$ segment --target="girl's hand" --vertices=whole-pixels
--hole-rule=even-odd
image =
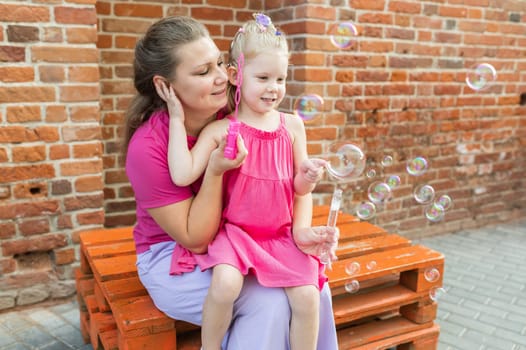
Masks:
[[[177,96],[171,84],[170,84],[165,81],[155,82],[155,87],[158,94],[166,103],[170,118],[177,118],[184,122],[184,113],[183,108],[180,101]]]
[[[319,256],[328,250],[331,261],[337,260],[337,257],[335,253],[337,247],[339,236],[339,231],[337,227],[321,226],[316,226],[312,227],[307,227],[295,230],[293,235],[296,244],[300,250],[307,254],[315,256]]]
[[[236,158],[232,159],[229,159],[224,156],[224,151],[226,143],[226,138],[227,137],[223,136],[217,148],[212,151],[209,161],[208,165],[208,169],[213,172],[214,175],[221,175],[225,172],[232,169],[239,167],[244,161],[248,153],[241,135],[237,135],[237,151]]]
[[[306,159],[301,163],[300,168],[300,173],[305,180],[310,183],[316,183],[320,181],[324,173],[324,168],[327,162],[325,160],[316,158],[309,158],[311,159]]]

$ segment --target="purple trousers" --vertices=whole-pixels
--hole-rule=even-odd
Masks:
[[[228,350],[289,350],[289,326],[291,313],[286,294],[282,288],[269,288],[261,286],[253,276],[246,276],[240,295],[234,304],[233,319],[228,332],[223,341],[223,349]],[[202,323],[202,308],[211,280],[211,269],[203,272],[198,268],[192,272],[174,276],[169,274],[171,258],[175,242],[162,242],[154,245],[147,251],[137,256],[137,265],[139,278],[148,291],[158,309],[164,312],[169,317],[198,325]],[[320,325],[319,338],[317,346],[318,350],[338,350],[336,331],[332,310],[332,301],[329,287],[326,283],[321,292],[320,313]]]

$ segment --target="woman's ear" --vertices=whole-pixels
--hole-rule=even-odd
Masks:
[[[233,86],[237,86],[237,72],[238,72],[237,68],[233,66],[229,66],[227,69],[227,73],[229,81]]]
[[[158,90],[159,90],[161,86],[159,85],[162,84],[167,87],[169,87],[169,85],[164,77],[163,77],[159,75],[154,75],[153,79],[153,83],[157,91]]]

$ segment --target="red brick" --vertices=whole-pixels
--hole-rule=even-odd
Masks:
[[[55,90],[53,87],[43,86],[25,86],[23,87],[0,87],[0,103],[32,102],[53,102],[55,99]]]
[[[96,43],[98,39],[97,35],[97,31],[96,27],[84,28],[86,27],[80,27],[78,28],[66,28],[67,42],[70,43],[83,44],[87,44]]]
[[[46,218],[41,218],[39,219],[30,219],[22,221],[18,223],[18,229],[20,233],[24,236],[28,236],[46,233],[48,233],[50,230],[49,220]]]
[[[41,145],[40,146],[34,145],[36,146],[18,146],[12,148],[12,156],[13,162],[35,162],[42,161],[46,159],[46,151],[45,146]]]
[[[75,190],[78,192],[86,192],[101,191],[104,187],[104,185],[103,180],[101,176],[95,175],[97,176],[90,176],[80,177],[75,180]]]
[[[34,165],[23,165],[7,167],[0,167],[0,183],[7,183],[17,181],[28,180],[34,178],[51,178],[55,176],[54,167],[50,164],[36,164]]]
[[[7,239],[13,237],[16,233],[16,227],[14,222],[3,222],[5,223],[0,223],[0,239]]]
[[[350,0],[350,7],[354,9],[378,10],[382,11],[383,10],[385,9],[385,1],[383,0],[372,1],[368,0]]]
[[[96,15],[95,8],[81,8],[73,7],[56,6],[54,9],[54,15],[56,23],[71,24],[83,24],[87,25],[92,24],[96,24]]]
[[[40,80],[43,82],[49,82],[53,83],[64,82],[66,77],[64,67],[56,66],[41,66],[37,69],[39,69]]]
[[[63,249],[57,249],[53,250],[53,259],[55,263],[55,264],[60,265],[70,264],[76,261],[75,251],[74,248],[65,248]]]
[[[29,183],[17,183],[13,188],[13,196],[18,199],[25,198],[34,198],[43,197],[43,198],[47,197],[48,192],[47,189],[47,183],[33,181]]]
[[[36,46],[31,48],[32,62],[41,62],[64,63],[98,63],[98,53],[96,49],[92,48],[84,48],[65,46]]]
[[[40,106],[22,106],[8,106],[6,110],[7,121],[11,123],[20,123],[40,121],[41,119]]]
[[[159,18],[163,16],[163,10],[162,6],[151,4],[152,5],[144,4],[140,4],[124,3],[120,4],[115,2],[114,7],[114,14],[119,17],[142,17]]]
[[[31,238],[27,238],[19,240],[5,241],[1,243],[2,250],[3,256],[9,256],[17,254],[21,254],[31,252],[43,252],[51,250],[56,248],[65,246],[67,243],[66,237],[61,234],[51,234]]]
[[[20,82],[30,82],[34,80],[35,76],[33,67],[14,66],[12,67],[0,67],[0,81],[5,83]]]
[[[50,18],[49,8],[45,6],[32,6],[13,4],[0,4],[0,21],[5,22],[48,22]]]

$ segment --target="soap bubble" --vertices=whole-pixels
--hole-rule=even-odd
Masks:
[[[376,169],[372,168],[371,168],[367,170],[366,175],[369,178],[374,178],[376,175]]]
[[[440,277],[440,273],[438,269],[433,267],[434,268],[427,268],[424,272],[424,276],[427,282],[434,282],[438,281]]]
[[[428,162],[425,158],[421,157],[415,157],[407,162],[406,167],[407,172],[411,175],[415,176],[419,176],[423,174],[427,171],[428,166]]]
[[[359,263],[356,261],[354,261],[349,263],[345,266],[345,270],[348,275],[352,275],[360,272],[361,267]]]
[[[356,38],[358,35],[358,31],[354,24],[350,22],[343,22],[338,24],[331,27],[329,32],[330,36],[331,43],[335,46],[340,49],[347,49],[351,47],[355,42]]]
[[[363,173],[366,161],[366,157],[362,150],[356,145],[348,143],[344,144],[340,143],[334,143],[330,148],[331,156],[326,166],[329,174],[337,179],[342,180],[358,177]]]
[[[352,280],[345,283],[345,290],[349,293],[355,293],[359,290],[360,286],[359,282],[356,280]]]
[[[497,77],[497,73],[495,69],[491,64],[487,63],[481,63],[473,66],[467,74],[466,78],[466,82],[469,87],[474,90],[477,91],[483,90],[489,87],[491,83],[495,81]]]
[[[389,155],[386,155],[383,159],[381,163],[383,167],[391,166],[393,162],[393,157]]]
[[[435,191],[433,187],[429,185],[425,184],[423,185],[419,185],[415,187],[413,194],[415,199],[418,203],[423,204],[429,203],[434,199],[435,195]]]
[[[375,269],[377,265],[376,261],[372,260],[373,261],[369,261],[366,265],[366,267],[368,270],[372,270]]]
[[[453,203],[451,197],[447,195],[441,195],[435,202],[435,204],[440,205],[444,210],[445,211],[449,210],[452,207]]]
[[[356,212],[356,216],[361,219],[364,220],[368,220],[374,217],[376,213],[376,206],[371,202],[367,201],[363,201],[357,205]]]
[[[446,293],[446,290],[444,288],[440,287],[434,287],[430,289],[429,294],[430,299],[436,302],[439,299]]]
[[[388,200],[391,196],[392,192],[391,193],[391,188],[385,183],[380,181],[376,181],[372,183],[371,183],[368,189],[368,197],[370,201],[376,204],[383,203]]]
[[[386,184],[392,189],[393,189],[399,186],[401,182],[401,180],[399,176],[397,175],[390,175],[386,180]]]
[[[444,217],[445,216],[445,212],[444,208],[440,205],[434,203],[425,208],[425,215],[428,220],[432,222],[437,222],[441,221]]]
[[[321,97],[315,94],[303,94],[296,99],[294,106],[294,110],[295,114],[299,116],[304,122],[311,122],[319,116],[321,115],[323,108],[324,101]]]

